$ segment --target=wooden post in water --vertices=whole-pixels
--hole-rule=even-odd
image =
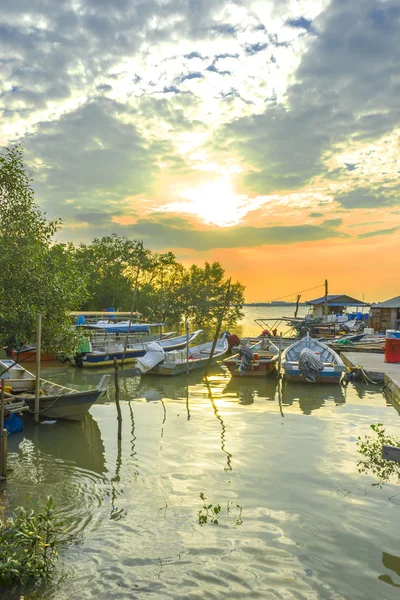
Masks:
[[[7,466],[7,431],[4,427],[4,392],[5,380],[1,378],[1,389],[0,396],[1,400],[0,417],[0,435],[1,433],[0,442],[0,478],[6,478]]]
[[[325,295],[324,306],[324,310],[325,318],[327,318],[328,314],[328,280],[325,280]]]
[[[117,409],[118,431],[118,439],[121,440],[122,438],[122,415],[119,400],[119,383],[118,372],[119,368],[118,367],[118,363],[116,357],[114,357],[114,367],[115,389],[115,400]]]
[[[217,342],[219,336],[222,323],[225,312],[229,302],[229,298],[231,285],[231,279],[230,277],[228,284],[224,302],[220,315],[217,325],[216,331],[213,342],[208,361],[206,366],[205,373],[206,377],[208,374],[208,370],[212,363],[212,360]]]
[[[297,318],[298,311],[299,307],[299,303],[301,296],[302,295],[298,295],[297,297],[295,310],[294,317]]]
[[[277,376],[278,380],[280,378],[281,368],[282,347],[283,343],[282,337],[282,333],[281,331],[279,338],[279,350],[278,363]]]
[[[188,377],[189,373],[189,324],[187,320],[186,322],[186,374]]]
[[[42,319],[41,314],[37,313],[37,328],[36,351],[36,370],[35,393],[34,418],[35,422],[39,424],[39,415],[40,393],[40,374],[41,352],[41,337]]]

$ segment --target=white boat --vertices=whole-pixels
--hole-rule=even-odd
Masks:
[[[124,353],[124,339],[102,346],[80,355],[78,362],[75,356],[75,365],[82,367],[100,367],[113,365],[115,357],[118,363],[122,363],[123,358],[125,363],[129,363],[136,362],[136,359],[145,355],[148,350],[149,341],[133,344],[128,344]],[[187,344],[187,338],[185,334],[180,336],[160,339],[156,342],[167,352],[185,348]],[[198,330],[189,334],[189,343],[193,341],[203,330]]]
[[[208,364],[213,342],[208,342],[203,344],[189,348],[189,356],[187,357],[186,349],[166,353],[164,359],[158,364],[145,372],[141,371],[140,357],[137,361],[137,365],[138,369],[141,374],[152,375],[175,376],[187,373],[187,366],[190,372],[205,368]],[[228,339],[224,336],[217,340],[211,364],[215,364],[225,356],[229,349]]]
[[[40,378],[39,416],[49,419],[63,419],[75,421],[81,421],[90,408],[106,390],[104,383],[108,376],[104,375],[95,389],[81,391],[47,381]],[[35,376],[11,359],[1,359],[0,364],[0,378],[6,380],[6,385],[10,387],[12,396],[25,402],[29,408],[29,412],[33,413],[35,402]]]
[[[337,353],[326,345],[318,340],[311,338],[308,333],[307,336],[297,341],[284,351],[282,358],[282,364],[285,379],[289,381],[301,382],[328,383],[339,383],[343,373],[346,369],[345,365]]]

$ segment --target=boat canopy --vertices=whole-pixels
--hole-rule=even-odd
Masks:
[[[160,327],[164,324],[160,323],[139,324],[131,323],[130,325],[128,321],[123,323],[105,323],[87,324],[84,328],[90,329],[99,330],[110,333],[143,333],[150,334],[150,327]]]

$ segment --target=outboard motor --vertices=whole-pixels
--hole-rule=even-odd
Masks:
[[[241,376],[245,375],[246,371],[250,369],[250,363],[254,358],[254,354],[252,349],[247,345],[240,345],[238,354],[241,358],[241,363],[239,368],[239,372]]]
[[[299,368],[305,379],[309,382],[315,383],[317,377],[320,371],[324,370],[324,366],[320,359],[318,358],[312,350],[306,347],[301,352],[299,356]]]

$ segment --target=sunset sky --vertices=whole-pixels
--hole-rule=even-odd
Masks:
[[[400,3],[396,0],[94,0],[0,0],[0,146],[22,141],[33,176],[37,203],[52,218],[61,217],[64,223],[58,239],[88,242],[97,237],[114,233],[143,240],[145,245],[157,251],[172,250],[185,265],[219,259],[229,274],[246,284],[246,301],[270,300],[321,284],[328,277],[331,293],[345,293],[369,301],[386,299],[400,294],[400,206],[399,187],[400,71]],[[303,296],[309,298],[323,294],[317,290]]]

